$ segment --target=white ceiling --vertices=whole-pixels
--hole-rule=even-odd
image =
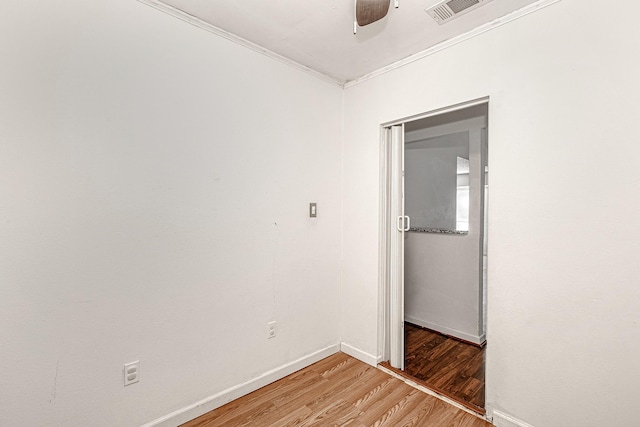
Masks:
[[[357,34],[353,35],[354,7],[353,0],[157,0],[162,3],[216,27],[332,78],[342,83],[353,80],[507,15],[538,0],[493,0],[440,26],[424,10],[439,2],[436,0],[399,0],[399,8],[395,9],[392,2],[387,17],[366,27],[358,27]]]

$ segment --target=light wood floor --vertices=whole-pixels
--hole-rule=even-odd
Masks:
[[[204,415],[183,425],[184,427],[233,426],[380,426],[487,427],[491,425],[474,416],[413,388],[401,381],[379,370],[342,353],[338,353]]]
[[[416,379],[421,383],[434,390],[465,404],[472,409],[484,412],[485,396],[485,355],[486,347],[479,347],[438,333],[409,323],[405,323],[405,373]]]

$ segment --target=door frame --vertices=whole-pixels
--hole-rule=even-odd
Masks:
[[[392,126],[403,125],[408,122],[455,111],[482,104],[489,103],[489,97],[487,96],[446,107],[384,123],[380,125],[380,161],[379,166],[380,170],[379,197],[380,202],[379,211],[379,248],[378,283],[379,287],[378,334],[378,353],[383,361],[390,361],[393,346],[392,336],[396,337],[403,331],[397,330],[392,331],[392,312],[400,310],[404,317],[404,301],[398,301],[398,295],[404,295],[404,282],[400,283],[401,289],[392,293],[391,284],[392,264],[398,257],[391,245],[390,233],[396,232],[396,218],[391,217],[391,191],[393,180],[391,173],[391,151],[390,147]]]

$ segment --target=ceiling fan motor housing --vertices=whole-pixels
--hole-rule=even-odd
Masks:
[[[356,18],[358,26],[366,26],[383,18],[387,15],[390,5],[390,0],[356,0]]]

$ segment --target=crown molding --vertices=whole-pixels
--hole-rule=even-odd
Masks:
[[[563,0],[540,0],[502,17],[455,37],[440,43],[406,58],[352,80],[348,81],[344,83],[344,88],[348,88],[359,84],[392,71],[417,61],[472,38],[499,27]]]
[[[335,78],[310,68],[250,41],[206,22],[198,18],[169,5],[165,4],[158,0],[136,0],[139,2],[202,29],[249,49],[264,55],[272,59],[339,87],[348,88],[385,74],[437,53],[441,51],[530,14],[559,2],[563,0],[540,0],[502,17],[455,37],[369,73],[355,79],[346,81]]]
[[[201,29],[205,30],[232,42],[259,53],[279,62],[311,75],[324,81],[335,85],[339,87],[343,87],[344,81],[332,77],[296,62],[261,46],[227,31],[206,22],[174,7],[163,3],[158,0],[137,0],[137,1]]]

